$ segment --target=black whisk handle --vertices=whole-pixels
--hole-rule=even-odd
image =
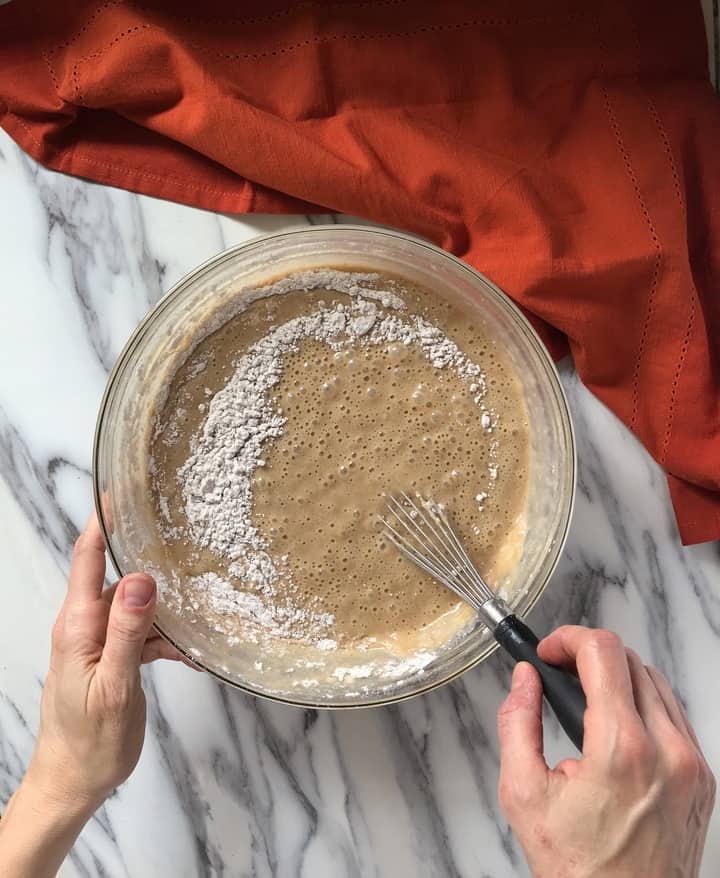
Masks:
[[[509,615],[498,624],[493,632],[496,640],[516,661],[527,661],[535,667],[541,678],[545,697],[561,725],[578,750],[582,752],[584,731],[584,715],[586,707],[586,699],[580,682],[574,674],[561,668],[547,664],[538,657],[537,651],[538,639],[531,629],[514,615]]]

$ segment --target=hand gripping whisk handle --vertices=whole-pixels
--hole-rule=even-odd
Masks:
[[[427,498],[413,497],[402,491],[399,496],[390,496],[387,508],[391,519],[381,518],[387,538],[411,561],[472,606],[478,613],[499,644],[518,661],[525,660],[534,666],[542,679],[544,695],[570,739],[582,752],[586,701],[580,682],[573,674],[545,663],[537,655],[538,639],[530,629],[512,613],[503,600],[493,593],[481,576],[451,525],[443,506]]]
[[[545,697],[561,725],[578,750],[582,752],[584,729],[584,715],[586,707],[586,699],[580,682],[574,674],[561,668],[547,664],[538,657],[537,651],[538,639],[531,629],[515,616],[511,614],[502,619],[495,627],[493,633],[496,640],[516,661],[526,661],[535,667],[541,678]]]

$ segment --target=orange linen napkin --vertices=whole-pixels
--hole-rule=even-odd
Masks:
[[[706,45],[699,3],[673,0],[608,0],[600,4],[570,0],[367,0],[363,2],[229,2],[222,0],[155,2],[17,0],[0,9],[0,121],[29,154],[51,168],[121,187],[219,211],[294,212],[321,208],[361,216],[426,236],[485,272],[529,313],[556,357],[570,349],[584,383],[632,429],[667,471],[682,538],[692,543],[720,537],[720,107],[708,81]]]

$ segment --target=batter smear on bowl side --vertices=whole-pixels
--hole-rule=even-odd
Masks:
[[[500,584],[518,560],[524,539],[529,457],[529,433],[525,403],[510,364],[468,310],[398,276],[327,268],[289,274],[246,296],[241,310],[199,341],[175,372],[153,431],[151,454],[151,493],[173,579],[161,582],[162,600],[186,620],[203,619],[233,645],[251,642],[268,649],[300,643],[327,657],[371,650],[406,659],[431,655],[468,626],[473,614],[449,592],[416,570],[379,536],[376,520],[388,491],[407,489],[428,493],[451,506],[457,528],[488,582]]]

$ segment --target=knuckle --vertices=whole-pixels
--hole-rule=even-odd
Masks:
[[[497,712],[497,716],[498,724],[502,725],[506,725],[510,717],[514,714],[517,709],[517,706],[512,696],[513,695],[508,695],[501,704]]]
[[[103,681],[101,705],[102,703],[102,711],[105,716],[109,714],[124,716],[132,703],[135,696],[135,690],[134,681],[128,679],[122,676],[115,676]]]
[[[716,797],[717,788],[715,775],[702,754],[699,754],[698,761],[698,784],[701,790],[703,803],[706,808],[713,809]]]
[[[520,780],[514,777],[501,777],[498,788],[498,798],[502,809],[508,816],[522,813],[527,814],[535,804],[537,798],[535,788],[524,779]]]
[[[142,632],[138,631],[137,627],[130,622],[118,617],[112,619],[109,625],[109,629],[110,636],[119,641],[125,643],[136,643],[144,639]]]
[[[66,631],[72,636],[73,633],[83,629],[87,620],[89,615],[86,606],[69,605],[64,614],[64,626]]]
[[[618,736],[616,747],[616,763],[618,768],[622,773],[631,772],[640,774],[653,773],[657,757],[657,749],[652,740],[638,724],[632,724],[629,728],[625,728]]]
[[[119,685],[113,688],[110,704],[116,711],[122,715],[126,712],[133,700],[131,691],[128,686]]]
[[[588,642],[594,649],[615,649],[619,647],[624,647],[623,641],[618,634],[607,629],[596,629],[589,635]]]
[[[668,755],[671,776],[683,786],[690,785],[698,781],[700,773],[700,761],[698,753],[690,743],[683,739],[674,744],[670,749]]]
[[[573,625],[569,624],[564,624],[559,626],[550,632],[544,639],[559,637],[561,638],[571,633],[576,630],[578,626]]]
[[[504,813],[509,814],[514,813],[514,805],[515,801],[513,793],[513,787],[505,780],[501,780],[498,787],[498,798],[500,806]]]
[[[87,537],[85,532],[81,532],[75,541],[73,548],[73,559],[75,559],[82,555],[87,547]]]
[[[526,700],[520,697],[520,693],[515,692],[508,695],[499,708],[497,714],[497,721],[499,729],[502,730],[507,728],[515,722],[517,715],[527,709],[527,705]]]
[[[717,785],[716,776],[706,763],[705,767],[708,795],[708,799],[711,804],[715,802],[717,790]]]
[[[92,611],[86,607],[70,606],[64,614],[63,627],[63,639],[67,650],[76,651],[79,647],[92,639],[95,617]]]
[[[708,785],[713,791],[716,790],[717,782],[716,776],[713,770],[703,757],[702,764],[704,769],[708,780]]]

